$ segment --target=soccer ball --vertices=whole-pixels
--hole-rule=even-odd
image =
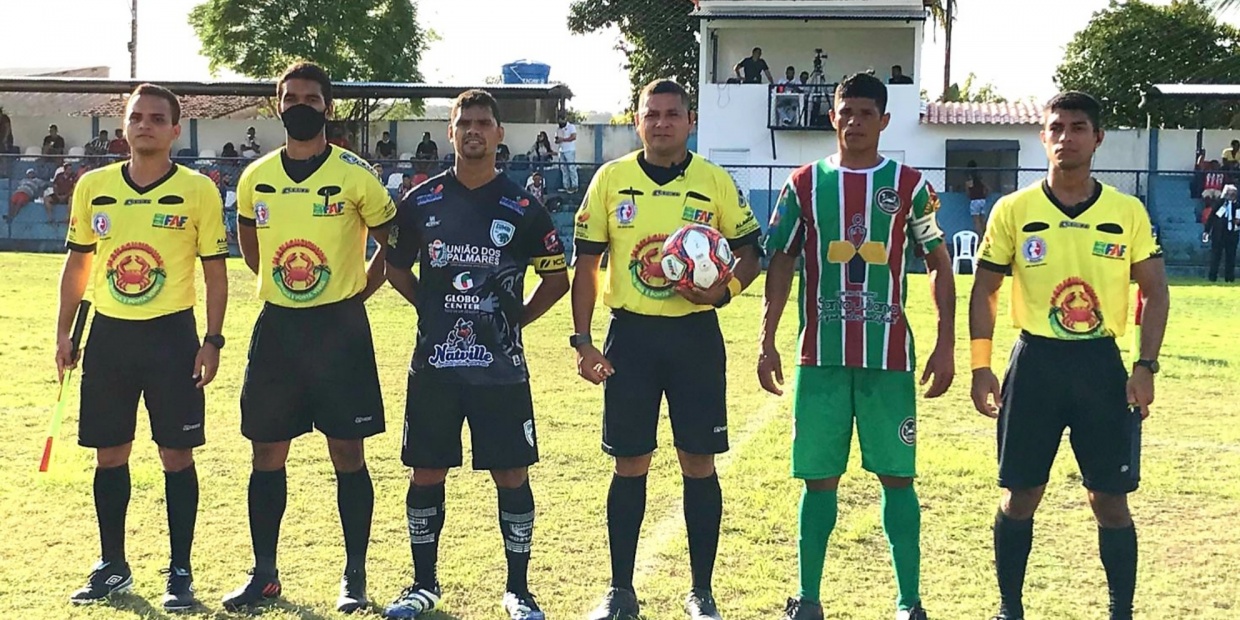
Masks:
[[[679,229],[664,241],[661,264],[666,278],[680,288],[708,289],[730,273],[735,264],[735,259],[728,242],[716,229],[698,224],[690,224]]]

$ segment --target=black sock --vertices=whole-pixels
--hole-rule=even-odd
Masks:
[[[364,570],[372,522],[374,502],[374,493],[372,481],[367,467],[363,466],[360,470],[353,472],[336,472],[338,507],[345,543],[347,559],[345,571]]]
[[[407,516],[415,573],[414,584],[430,587],[437,584],[437,560],[439,537],[444,525],[445,517],[444,503],[445,499],[445,484],[441,483],[431,486],[418,486],[411,484],[407,494]]]
[[[195,466],[192,462],[188,468],[174,472],[165,472],[165,486],[171,555],[171,564],[176,567],[191,570],[191,553],[194,535],[199,498],[199,485]]]
[[[528,479],[519,487],[514,489],[498,488],[499,519],[500,527],[504,540],[508,571],[506,590],[520,595],[528,593],[527,577],[535,517],[534,499]]]
[[[713,473],[708,478],[692,478],[685,476],[683,492],[684,513],[687,529],[693,588],[710,591],[719,538],[723,504],[723,499],[717,473]]]
[[[1013,520],[999,512],[996,517],[994,532],[995,562],[1001,601],[1001,611],[1010,618],[1017,619],[1024,617],[1022,594],[1028,557],[1031,549],[1033,536],[1033,519],[1025,520]]]
[[[1137,575],[1138,553],[1138,545],[1134,524],[1121,528],[1099,528],[1099,541],[1100,555],[1107,577],[1110,599],[1111,620],[1130,620],[1133,616],[1133,602]]]
[[[287,483],[286,468],[273,471],[253,471],[250,478],[248,493],[248,502],[250,529],[255,558],[255,571],[260,574],[269,575],[276,573],[276,554],[280,527],[287,500]]]
[[[612,587],[633,590],[633,578],[638,540],[645,510],[647,476],[626,477],[614,473],[607,499],[607,516],[612,575]]]
[[[93,492],[99,528],[103,562],[122,564],[126,563],[125,546],[125,522],[131,490],[128,463],[114,468],[96,468],[94,477]]]

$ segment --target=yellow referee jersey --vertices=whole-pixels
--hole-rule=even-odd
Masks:
[[[141,320],[150,319],[192,308],[196,300],[194,273],[197,259],[223,259],[229,254],[223,220],[223,208],[219,190],[209,178],[174,163],[168,174],[148,187],[138,188],[128,174],[128,162],[121,162],[88,172],[77,183],[73,194],[67,246],[72,251],[98,253],[92,275],[94,306],[100,314],[118,319]]]
[[[1001,198],[992,211],[980,251],[979,267],[1002,272],[1010,265],[1013,277],[1011,312],[1014,325],[1035,335],[1061,339],[1084,339],[1122,336],[1126,330],[1132,264],[1163,255],[1153,235],[1149,216],[1140,200],[1099,182],[1094,197],[1082,204],[1072,208],[1058,203],[1044,181]]]
[[[593,178],[576,217],[575,236],[578,253],[602,254],[603,248],[610,252],[611,259],[604,291],[604,303],[611,307],[645,315],[682,316],[713,308],[693,304],[677,294],[661,268],[662,244],[668,236],[686,224],[703,224],[718,229],[726,239],[735,242],[758,233],[760,226],[729,173],[721,167],[693,153],[681,174],[662,186],[652,180],[642,168],[637,151],[603,165]]]
[[[272,152],[247,167],[238,183],[238,223],[256,226],[260,260],[258,294],[263,301],[285,307],[312,307],[341,301],[360,293],[366,285],[365,251],[368,228],[384,226],[394,219],[396,210],[389,192],[376,178],[367,163],[349,151],[330,145],[330,150],[321,166],[301,182],[294,182],[285,170],[282,158],[283,148]]]

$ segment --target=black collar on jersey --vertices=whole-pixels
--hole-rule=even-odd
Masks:
[[[295,183],[300,184],[311,176],[326,162],[333,152],[333,145],[329,144],[323,152],[306,160],[297,160],[290,157],[287,153],[287,148],[280,150],[281,161],[285,174]]]
[[[177,163],[173,162],[168,172],[150,185],[143,187],[138,185],[131,177],[129,171],[130,162],[126,162],[122,164],[121,172],[124,182],[139,195],[145,194],[163,184],[175,175],[179,167]]]
[[[1081,215],[1098,201],[1101,196],[1103,189],[1102,184],[1094,179],[1095,186],[1093,194],[1083,202],[1071,206],[1065,205],[1057,199],[1050,188],[1048,180],[1044,179],[1042,186],[1043,193],[1051,203],[1055,206],[1066,216],[1071,219],[1075,219]]]
[[[506,185],[505,181],[507,177],[503,173],[498,173],[489,181],[482,185],[472,189],[464,185],[455,174],[454,170],[450,169],[444,173],[444,177],[454,185],[461,191],[471,195],[479,194],[496,196],[496,201]]]
[[[692,160],[694,154],[690,151],[687,152],[686,158],[681,162],[669,167],[663,167],[652,164],[645,159],[644,150],[638,154],[637,159],[639,165],[648,178],[660,186],[666,185],[679,177],[684,175]]]

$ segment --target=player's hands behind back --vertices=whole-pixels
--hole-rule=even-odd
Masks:
[[[615,373],[614,368],[602,353],[594,345],[583,345],[577,348],[577,364],[579,376],[596,385],[600,384]]]

